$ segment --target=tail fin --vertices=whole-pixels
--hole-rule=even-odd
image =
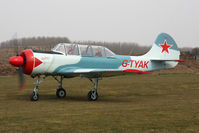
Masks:
[[[180,52],[175,41],[174,40],[171,36],[165,33],[160,33],[162,34],[159,34],[153,45],[151,49],[145,56],[146,56],[152,60],[179,60],[180,54]]]
[[[180,54],[180,52],[175,41],[174,40],[171,36],[165,33],[160,33],[162,34],[159,34],[152,47],[150,51],[144,55],[144,56],[149,58],[151,61],[162,62],[164,61],[165,65],[165,68],[172,68],[174,67],[179,63],[175,61],[181,61],[179,60]]]

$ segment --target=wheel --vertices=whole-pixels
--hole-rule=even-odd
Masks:
[[[57,88],[56,95],[58,98],[64,98],[66,96],[66,92],[63,88],[59,88],[58,90]]]
[[[89,91],[88,96],[88,100],[91,101],[96,101],[98,98],[98,93],[93,91]]]
[[[35,101],[39,100],[39,94],[34,92],[33,92],[31,96],[31,101]]]

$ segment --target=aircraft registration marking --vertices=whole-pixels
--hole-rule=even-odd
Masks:
[[[147,68],[148,70],[148,67],[149,61],[135,60],[123,60],[122,65],[124,67],[128,67],[129,65],[132,69],[132,67],[137,68]]]

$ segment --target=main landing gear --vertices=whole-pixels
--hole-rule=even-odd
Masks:
[[[97,87],[98,89],[98,78],[96,78],[95,82],[90,78],[88,79],[94,84],[94,88],[90,91],[88,93],[88,100],[91,101],[96,101],[98,98]],[[59,98],[64,98],[66,96],[66,92],[64,88],[62,86],[62,82],[64,78],[64,76],[60,76],[60,80],[58,79],[56,78],[58,77],[53,76],[53,77],[59,84],[59,85],[56,92],[56,96]],[[37,79],[35,83],[35,87],[32,94],[31,95],[30,99],[32,100],[30,101],[35,101],[39,100],[39,95],[38,93],[39,85],[46,77],[46,76],[41,79],[39,74],[37,77]]]
[[[88,100],[91,101],[96,101],[98,98],[97,88],[98,86],[98,79],[97,77],[95,82],[94,83],[92,79],[88,79],[94,84],[94,88],[90,91],[89,90],[88,96]]]
[[[55,76],[54,78],[57,82],[58,80],[59,85],[56,92],[56,96],[59,98],[64,98],[66,96],[66,92],[64,88],[62,86],[62,82],[64,78],[65,77],[61,76],[59,81]]]

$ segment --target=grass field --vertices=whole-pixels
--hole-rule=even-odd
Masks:
[[[34,80],[30,78],[27,78],[27,86],[24,91],[17,91],[17,80],[16,76],[10,76],[0,77],[0,133],[11,133],[46,132],[44,133],[50,132],[55,133],[59,132],[80,133],[95,133],[93,132],[102,133],[121,133],[119,132],[135,133],[195,133],[199,132],[199,74],[168,74],[154,75],[151,74],[147,75],[131,75],[108,78],[105,78],[99,82],[99,97],[98,101],[92,102],[87,101],[87,93],[93,87],[89,80],[83,78],[65,79],[63,87],[67,90],[67,97],[64,99],[57,99],[55,93],[58,83],[49,77],[40,86],[39,95],[40,93],[40,100],[36,102],[32,102],[29,100],[29,96],[32,92],[34,85],[32,84]]]

